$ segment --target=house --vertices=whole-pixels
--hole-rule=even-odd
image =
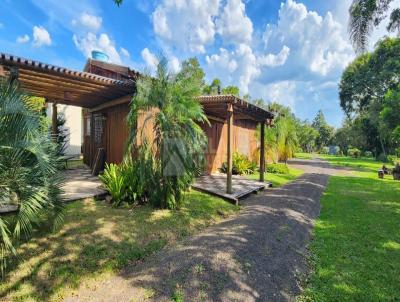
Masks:
[[[0,54],[0,76],[5,75],[18,80],[22,89],[33,95],[46,98],[47,102],[52,104],[53,133],[57,131],[55,126],[58,108],[58,104],[77,106],[83,108],[83,161],[91,167],[95,165],[99,155],[99,150],[103,150],[105,163],[118,163],[122,160],[129,130],[125,120],[129,110],[129,104],[135,89],[135,83],[140,74],[126,67],[117,65],[94,59],[88,59],[83,72],[55,66],[6,54]],[[261,135],[261,141],[257,143],[256,128],[260,124],[262,134],[266,126],[271,125],[273,114],[233,95],[211,95],[198,97],[211,124],[202,126],[208,138],[208,149],[206,153],[206,173],[216,172],[223,162],[228,162],[228,171],[231,171],[232,153],[236,151],[246,155],[260,163],[260,171],[264,172],[264,135]],[[231,172],[227,174],[228,192],[232,179]],[[261,150],[259,159],[255,158],[256,151],[259,145]],[[260,173],[261,181],[265,173]]]

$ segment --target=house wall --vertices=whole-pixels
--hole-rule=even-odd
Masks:
[[[125,144],[128,138],[129,130],[126,121],[126,117],[129,111],[129,104],[123,104],[90,114],[86,109],[84,112],[84,160],[90,167],[95,156],[96,150],[100,145],[95,143],[94,115],[102,115],[105,119],[104,129],[102,135],[102,147],[106,149],[106,162],[111,163],[120,163],[123,158]],[[227,124],[211,120],[210,126],[205,124],[201,125],[208,139],[208,149],[206,152],[206,173],[216,173],[226,160],[227,146]],[[259,162],[256,154],[258,144],[256,137],[256,131],[257,123],[250,120],[235,120],[233,131],[233,150],[247,156],[254,161]],[[148,122],[142,133],[148,138],[152,138],[152,123]],[[139,128],[140,130],[149,113],[144,113],[139,116],[138,121]],[[87,124],[91,117],[91,127]],[[140,135],[138,135],[138,143],[140,143]]]

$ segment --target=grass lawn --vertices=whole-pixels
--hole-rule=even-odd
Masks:
[[[279,174],[265,173],[265,181],[267,182],[271,182],[273,186],[274,187],[278,187],[283,185],[294,180],[303,174],[303,171],[298,169],[293,168],[289,168],[289,173],[287,174]],[[248,177],[252,179],[259,180],[259,173],[255,173],[257,174],[248,175]]]
[[[296,153],[295,156],[295,158],[302,159],[313,159],[316,155],[317,154],[311,153]]]
[[[372,158],[354,158],[346,156],[325,155],[319,154],[318,153],[318,157],[325,159],[331,163],[331,164],[339,166],[344,166],[353,168],[363,170],[363,171],[374,172],[377,174],[377,171],[382,168],[383,163],[378,161],[376,161]],[[384,164],[389,168],[394,166],[393,165],[392,165],[388,163]]]
[[[193,233],[221,219],[221,214],[232,214],[237,211],[237,207],[221,199],[191,190],[186,196],[183,206],[180,211],[162,210],[155,210],[148,206],[141,206],[130,209],[114,208],[102,201],[97,201],[90,199],[69,203],[64,226],[60,231],[52,234],[36,234],[34,238],[20,248],[21,262],[11,267],[6,279],[0,283],[0,300],[11,301],[58,301],[62,299],[65,292],[71,294],[78,285],[117,273],[121,267],[142,259],[168,244],[172,244],[183,237]]]
[[[330,158],[325,156],[331,162],[346,166],[364,168],[353,177],[332,176],[322,200],[321,214],[315,228],[315,236],[311,246],[313,257],[312,262],[315,272],[309,279],[301,301],[396,301],[400,300],[400,183],[393,180],[391,176],[386,176],[384,180],[378,179],[376,171],[382,164],[368,159],[356,159],[341,157]]]

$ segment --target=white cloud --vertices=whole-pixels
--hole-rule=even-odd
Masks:
[[[216,30],[214,20],[219,10],[219,0],[163,0],[156,8],[152,15],[153,28],[155,33],[163,41],[183,50],[196,53],[204,53],[207,45],[213,42]]]
[[[260,56],[258,59],[259,64],[263,66],[273,67],[280,66],[284,65],[286,62],[290,53],[290,48],[288,48],[285,44],[277,55],[271,54],[271,53],[266,55]]]
[[[22,44],[29,42],[30,38],[27,34],[26,34],[22,36],[18,36],[16,40],[17,43]]]
[[[108,55],[111,63],[121,64],[121,59],[119,54],[116,49],[114,41],[111,40],[107,34],[103,33],[98,36],[96,34],[89,32],[87,35],[81,38],[74,34],[73,36],[73,40],[77,48],[88,58],[91,56],[91,50],[98,50],[102,51]]]
[[[174,56],[173,56],[169,58],[169,67],[170,71],[174,73],[178,73],[180,71],[181,67],[179,60],[179,59]]]
[[[98,16],[92,15],[85,12],[86,13],[82,13],[78,21],[74,19],[73,18],[72,23],[74,26],[79,25],[83,26],[86,29],[90,31],[97,32],[100,28],[102,24],[102,18]]]
[[[34,26],[33,29],[33,45],[36,47],[46,46],[50,46],[52,42],[49,32],[43,27],[41,26]]]
[[[0,23],[0,29],[3,29],[5,27],[3,23],[1,21]]]
[[[144,48],[141,53],[141,56],[144,61],[145,61],[146,65],[150,70],[152,72],[154,72],[156,69],[159,62],[158,58],[153,53],[152,54],[148,48]]]
[[[120,47],[120,52],[125,58],[129,58],[130,56],[130,54],[128,50],[122,47]]]
[[[223,85],[238,85],[243,95],[248,92],[249,83],[260,74],[260,69],[257,62],[257,58],[252,49],[248,44],[240,43],[233,51],[229,51],[223,48],[220,49],[218,54],[214,54],[210,56],[206,56],[206,60],[207,64],[206,68],[207,74],[211,79],[217,77],[221,79]]]
[[[156,72],[158,64],[159,64],[159,58],[147,48],[144,48],[141,52],[141,56],[144,61],[146,66],[152,75]],[[178,58],[172,55],[166,57],[168,64],[169,71],[172,73],[177,73],[181,70],[181,66],[180,62]]]
[[[253,25],[251,20],[246,16],[245,9],[245,4],[240,0],[228,0],[226,5],[224,8],[220,18],[216,21],[219,35],[220,34],[225,42],[230,44],[245,43],[250,42],[252,38],[253,29]]]
[[[264,33],[264,42],[267,49],[273,49],[280,45],[286,45],[291,49],[292,62],[296,66],[320,75],[325,76],[334,71],[341,71],[350,61],[354,56],[353,50],[344,33],[342,26],[337,20],[334,20],[333,16],[329,11],[324,18],[313,11],[308,11],[304,4],[295,2],[294,0],[288,0],[282,4],[279,13],[279,19],[276,25],[268,25]]]

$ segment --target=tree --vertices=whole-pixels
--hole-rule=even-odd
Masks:
[[[63,205],[60,195],[62,182],[58,169],[60,163],[56,154],[56,146],[52,141],[48,132],[48,128],[41,115],[35,109],[35,105],[29,97],[19,92],[17,84],[2,82],[0,86],[0,205],[5,205],[16,208],[16,214],[7,218],[0,216],[0,267],[3,275],[8,256],[16,255],[16,248],[22,234],[26,238],[30,236],[34,226],[54,221],[56,226],[62,221]]]
[[[197,81],[200,85],[202,88],[205,84],[205,74],[199,63],[197,58],[196,57],[192,57],[182,62],[182,67],[180,73],[177,75],[180,77],[191,77]]]
[[[350,15],[349,24],[349,29],[350,38],[356,51],[359,52],[365,52],[367,48],[368,39],[374,28],[378,26],[386,17],[391,4],[394,0],[353,0],[349,10]],[[390,14],[390,20],[387,29],[389,32],[400,31],[400,8],[394,8]]]
[[[238,96],[239,98],[240,92],[240,91],[238,87],[236,86],[231,86],[233,85],[225,87],[222,90],[222,94],[230,94],[236,96]]]
[[[318,135],[316,141],[316,147],[317,147],[319,151],[323,146],[328,146],[331,141],[331,139],[333,135],[333,127],[329,126],[325,119],[325,117],[322,111],[323,110],[319,110],[317,114],[312,123],[312,127],[318,132]]]
[[[155,205],[165,208],[178,208],[182,200],[184,190],[188,189],[196,174],[201,169],[203,149],[206,144],[206,137],[198,123],[209,123],[197,98],[201,91],[201,82],[199,77],[184,68],[177,76],[167,72],[167,62],[166,58],[161,58],[157,68],[156,77],[142,76],[137,82],[137,91],[133,98],[128,119],[131,130],[128,150],[126,156],[130,157],[132,153],[141,155],[132,157],[133,165],[146,166],[145,170],[150,184],[148,191],[150,201]],[[153,112],[145,119],[141,129],[137,128],[139,118],[142,112]],[[149,126],[153,127],[153,137],[147,137],[144,130]],[[183,66],[190,66],[190,63],[184,62]]]
[[[270,159],[274,162],[281,160],[286,161],[293,156],[298,147],[298,140],[296,128],[296,121],[294,116],[291,112],[290,108],[277,103],[273,103],[268,106],[270,111],[274,111],[276,114],[275,118],[274,127],[270,127],[266,129],[265,134],[265,138],[266,146],[265,150],[266,154],[266,158]]]
[[[206,95],[211,95],[219,93],[218,92],[218,87],[222,88],[220,79],[216,78],[210,83],[212,84],[208,85],[205,85],[203,89],[203,93],[208,94]]]
[[[390,107],[390,103],[386,98],[388,91],[395,91],[400,83],[400,39],[386,38],[378,43],[373,53],[362,55],[350,64],[345,70],[340,81],[339,90],[340,103],[342,108],[348,116],[353,118],[357,127],[363,131],[363,137],[368,141],[364,145],[371,151],[375,150],[377,155],[382,152],[384,155],[389,151],[394,148],[392,138],[387,124],[381,113],[385,106]]]
[[[299,145],[304,152],[308,152],[309,153],[314,151],[316,145],[316,141],[318,136],[318,131],[311,126],[307,121],[302,122],[298,121],[297,123],[296,130],[298,138],[299,144]]]

